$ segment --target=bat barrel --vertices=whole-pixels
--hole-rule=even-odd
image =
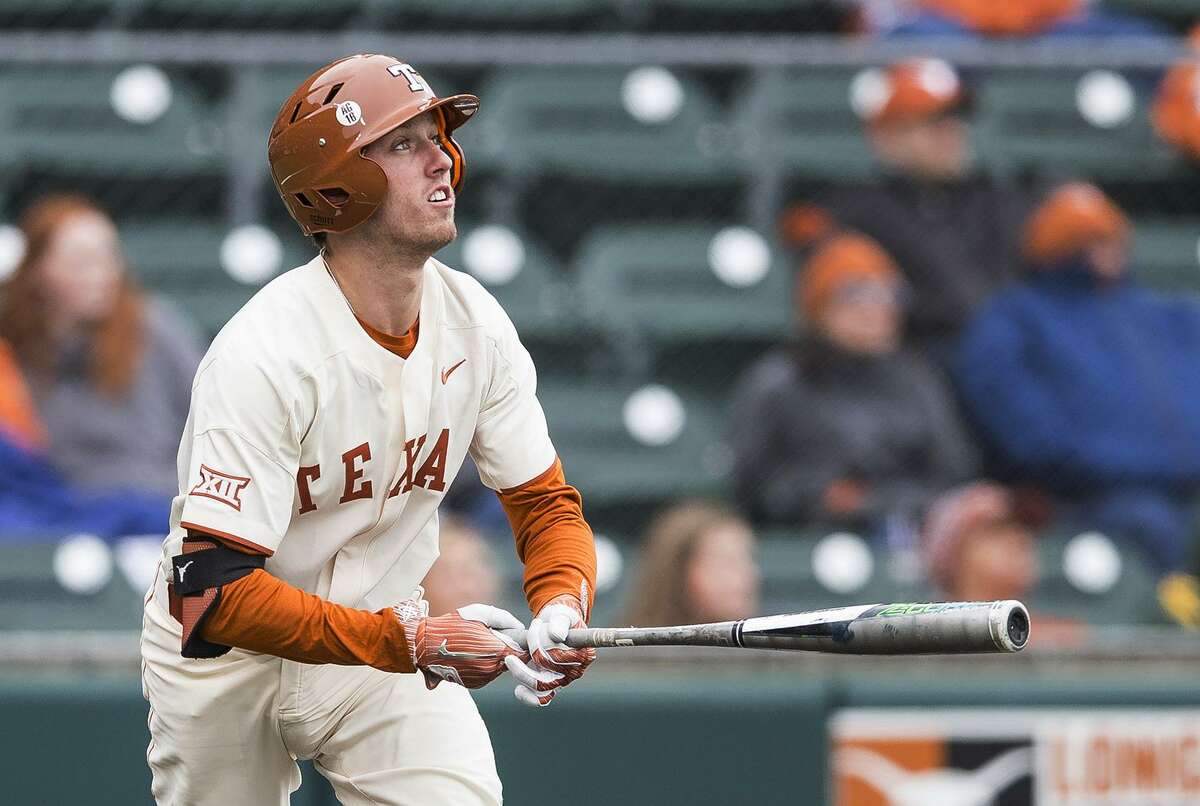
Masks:
[[[1028,611],[1020,602],[1010,600],[993,602],[960,602],[870,605],[805,614],[746,619],[737,631],[739,646],[806,650],[851,654],[933,654],[1010,653],[1022,650],[1028,642],[1031,627]]]

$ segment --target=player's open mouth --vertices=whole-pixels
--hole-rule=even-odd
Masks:
[[[450,206],[454,203],[448,187],[444,186],[440,186],[431,193],[427,199],[428,202],[439,206]]]

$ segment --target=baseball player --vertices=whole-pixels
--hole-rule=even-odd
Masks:
[[[295,759],[312,759],[345,804],[499,804],[502,791],[485,727],[466,689],[483,686],[508,669],[521,702],[543,706],[590,665],[595,650],[573,650],[560,643],[570,627],[584,626],[594,588],[595,554],[578,493],[566,483],[535,394],[535,368],[504,311],[477,282],[430,257],[455,237],[454,204],[464,176],[464,153],[450,135],[477,112],[479,100],[470,94],[439,98],[411,65],[382,55],[358,55],[333,62],[310,76],[282,106],[269,137],[269,161],[277,189],[292,216],[321,247],[321,255],[266,285],[219,333],[198,370],[178,459],[179,486],[158,580],[147,597],[142,643],[144,692],[150,703],[148,757],[156,800],[164,804],[285,804],[300,782]],[[527,631],[513,615],[482,603],[432,616],[414,591],[438,554],[438,506],[468,451],[505,506],[515,537],[533,619]]]

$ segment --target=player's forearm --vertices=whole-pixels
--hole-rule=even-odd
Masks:
[[[516,488],[501,492],[500,497],[515,537],[518,556],[525,565],[524,588],[531,610],[535,614],[552,599],[564,593],[591,599],[595,588],[595,552],[593,534],[583,517],[581,496],[565,479],[560,462],[556,459],[553,465],[542,475]],[[584,603],[590,613],[591,600]]]
[[[299,589],[260,569],[222,587],[220,601],[206,619],[200,633],[206,641],[307,663],[372,666],[390,672],[415,672],[402,626],[391,609],[370,612],[333,603]]]

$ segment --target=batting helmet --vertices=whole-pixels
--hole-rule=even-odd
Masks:
[[[427,111],[435,111],[441,148],[452,158],[451,183],[457,192],[465,176],[465,159],[461,148],[450,135],[478,110],[479,98],[464,93],[439,99],[419,73],[408,64],[384,55],[355,55],[332,62],[309,76],[282,105],[268,139],[268,158],[275,185],[287,209],[307,235],[323,232],[346,232],[366,220],[385,198],[387,176],[379,165],[362,154],[365,147],[407,121]]]

